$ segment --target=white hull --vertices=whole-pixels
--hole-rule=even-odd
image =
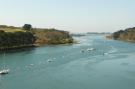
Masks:
[[[8,74],[10,70],[8,69],[4,70],[1,70],[0,72],[1,76],[3,74]]]

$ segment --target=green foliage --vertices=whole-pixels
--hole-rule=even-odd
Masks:
[[[17,32],[13,32],[15,33],[10,32],[6,32],[0,31],[0,47],[1,47],[9,48],[15,46],[20,46],[24,45],[33,44],[35,40],[35,38],[32,33],[28,32],[19,32],[21,31]]]
[[[30,24],[24,24],[24,26],[22,28],[25,30],[30,31],[32,29],[32,25]]]

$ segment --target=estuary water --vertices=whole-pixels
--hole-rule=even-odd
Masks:
[[[8,52],[6,52],[4,57],[4,53],[0,53],[0,69],[7,68],[11,69],[10,70],[9,74],[5,75],[0,75],[0,89],[135,89],[135,43],[124,42],[120,41],[113,40],[109,40],[104,37],[104,35],[88,35],[80,37],[75,37],[73,38],[79,42],[78,44],[58,45],[47,45],[40,47],[18,51],[19,50]]]

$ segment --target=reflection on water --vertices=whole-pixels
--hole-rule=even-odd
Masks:
[[[19,50],[18,50],[7,52],[5,57],[3,57],[3,53],[0,54],[0,68],[1,68],[6,65],[6,67],[11,69],[9,70],[11,70],[9,74],[4,76],[0,76],[0,89],[134,89],[135,87],[134,82],[135,84],[135,59],[135,44],[126,42],[112,40],[108,40],[104,38],[104,35],[85,35],[87,36],[75,37],[73,38],[79,42],[79,44],[61,45],[56,45],[46,46],[34,48]]]

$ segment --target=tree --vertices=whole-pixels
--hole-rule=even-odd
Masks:
[[[22,28],[25,30],[30,31],[32,29],[32,25],[30,24],[24,24],[24,26]]]

